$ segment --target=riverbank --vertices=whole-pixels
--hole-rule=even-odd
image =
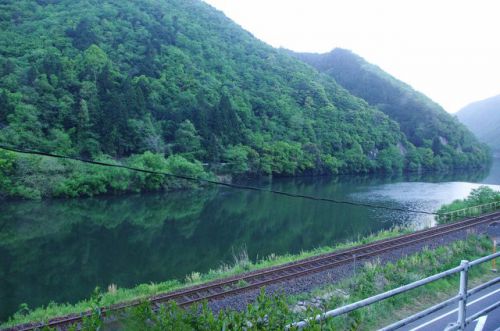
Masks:
[[[224,163],[224,166],[216,166],[201,162],[189,154],[174,154],[167,156],[160,153],[145,152],[118,159],[104,154],[92,159],[81,159],[72,152],[67,151],[66,155],[24,152],[18,152],[0,147],[0,200],[11,199],[35,200],[57,198],[69,198],[122,195],[143,192],[167,192],[203,186],[205,180],[217,180],[224,183],[229,183],[236,179],[244,181],[251,179],[317,177],[362,175],[381,176],[403,176],[413,178],[446,176],[450,173],[470,178],[470,173],[476,173],[478,177],[486,173],[487,167],[427,169],[417,171],[413,170],[375,168],[368,171],[341,170],[321,172],[316,170],[285,172],[277,171],[250,173],[252,172],[238,172],[232,163]],[[189,177],[194,180],[186,180],[181,178]]]
[[[119,160],[104,155],[87,162],[79,161],[78,157],[63,156],[59,157],[35,155],[17,153],[0,148],[0,198],[37,200],[51,198],[66,198],[89,197],[107,195],[119,195],[129,193],[170,191],[198,187],[204,183],[183,180],[175,176],[183,176],[196,179],[202,178],[213,179],[213,175],[205,171],[201,163],[193,159],[188,159],[180,155],[173,155],[166,157],[162,154],[147,152]],[[134,172],[130,169],[142,169]]]

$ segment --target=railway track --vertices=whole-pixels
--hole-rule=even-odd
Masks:
[[[355,259],[360,260],[375,256],[388,251],[406,247],[430,239],[439,237],[500,219],[500,211],[458,222],[439,226],[392,238],[382,240],[367,244],[290,263],[283,265],[228,278],[152,297],[147,300],[156,308],[169,301],[174,301],[181,306],[188,306],[206,300],[214,300],[277,283],[330,269],[351,262]],[[20,325],[9,330],[24,331],[33,330],[47,326],[58,329],[66,329],[69,325],[81,322],[82,318],[91,314],[89,311],[80,315],[72,315],[53,319],[45,323],[36,323]],[[101,308],[101,315],[108,316],[140,304],[144,301],[137,300]]]

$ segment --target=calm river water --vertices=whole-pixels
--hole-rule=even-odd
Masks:
[[[245,249],[252,260],[272,254],[292,253],[349,240],[399,224],[412,224],[416,229],[435,224],[432,216],[390,212],[383,210],[303,200],[263,193],[223,189],[208,189],[197,191],[70,200],[0,202],[0,320],[4,320],[18,309],[21,302],[33,307],[47,304],[51,301],[72,303],[89,296],[96,285],[105,288],[112,283],[124,287],[176,278],[181,279],[193,271],[204,272],[232,262],[234,253]],[[434,211],[442,204],[467,196],[471,189],[483,184],[491,184],[500,190],[500,160],[496,160],[490,170],[449,175],[436,174],[423,176],[403,175],[388,177],[348,176],[336,178],[314,178],[280,179],[269,182],[251,183],[279,190],[352,201],[366,202],[388,206]]]

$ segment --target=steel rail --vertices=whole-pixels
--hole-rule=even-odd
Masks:
[[[270,268],[196,286],[161,295],[151,297],[147,300],[155,307],[169,301],[175,301],[181,306],[187,306],[201,301],[221,298],[238,293],[244,292],[286,280],[296,278],[330,269],[337,266],[350,263],[355,259],[360,260],[375,256],[388,251],[403,248],[432,238],[439,237],[489,222],[500,219],[500,212],[495,212],[478,217],[434,227],[397,237],[380,240],[375,242],[322,255]],[[87,311],[78,315],[70,315],[50,320],[45,323],[33,323],[21,325],[8,330],[27,331],[48,326],[63,328],[64,326],[81,322],[83,318],[91,315],[91,311]],[[101,316],[108,316],[112,313],[136,306],[144,302],[144,300],[134,300],[123,303],[100,308]],[[241,286],[242,281],[245,285]]]
[[[288,279],[298,278],[305,275],[319,272],[330,269],[337,266],[353,262],[353,256],[351,256],[338,260],[319,266],[314,266],[306,270],[300,270],[292,274],[280,275],[269,280],[264,280],[234,289],[229,289],[221,293],[213,294],[204,297],[202,300],[223,297],[226,295],[261,287]],[[402,248],[431,238],[438,237],[471,227],[470,225],[456,228],[447,231],[441,232],[426,236],[423,238],[413,239],[409,241],[402,241],[390,246],[384,245],[380,245],[381,248],[369,251],[356,256],[356,259],[360,260],[375,256],[390,250]],[[193,299],[180,304],[183,305],[189,305],[201,301],[200,299]],[[273,269],[265,273],[273,273]],[[246,278],[254,278],[253,276],[249,276]],[[246,280],[245,277],[239,280]],[[490,220],[484,221],[489,223]],[[295,265],[290,266],[295,268]],[[261,277],[261,274],[256,275]]]

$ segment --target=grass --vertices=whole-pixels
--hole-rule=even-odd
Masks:
[[[100,305],[106,306],[127,301],[146,298],[151,296],[176,290],[240,274],[244,272],[263,269],[307,258],[340,250],[375,241],[393,237],[411,232],[411,230],[403,227],[395,227],[389,230],[385,230],[354,241],[342,243],[331,247],[323,247],[295,254],[278,255],[272,254],[256,262],[251,262],[245,250],[237,253],[233,252],[234,265],[223,265],[219,268],[203,274],[194,272],[186,276],[184,281],[170,280],[158,283],[142,284],[132,289],[119,288],[115,285],[108,287],[108,291],[100,294]],[[4,323],[0,324],[0,329],[26,323],[45,321],[55,317],[72,314],[77,314],[90,310],[93,304],[93,300],[87,299],[74,304],[50,303],[46,306],[30,309],[25,306]]]

